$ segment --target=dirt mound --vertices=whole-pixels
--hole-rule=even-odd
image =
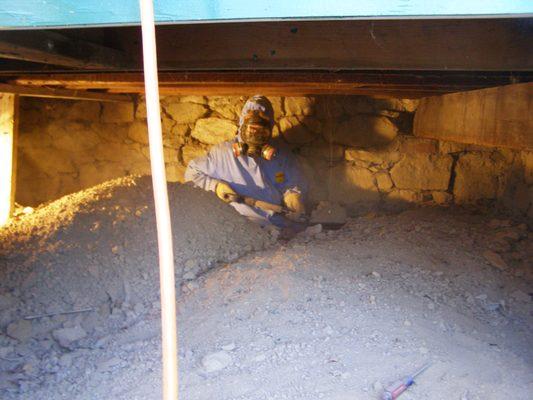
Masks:
[[[30,354],[38,372],[40,358],[52,348],[90,347],[107,334],[129,326],[151,310],[158,308],[159,282],[156,235],[151,182],[148,177],[129,177],[112,181],[62,198],[14,221],[0,231],[0,333],[0,356],[14,361],[3,367],[11,371],[23,366],[28,360],[15,356],[21,353]],[[233,260],[253,250],[259,250],[272,243],[272,239],[266,231],[248,221],[210,193],[183,184],[169,184],[169,194],[172,216],[177,285],[182,285],[184,290],[194,286],[193,279],[216,264]],[[89,309],[80,313],[39,318],[27,320],[23,317]]]
[[[214,399],[231,400],[307,400],[311,399],[356,400],[379,399],[385,386],[415,370],[429,360],[433,364],[400,399],[425,400],[526,400],[532,396],[532,320],[530,251],[532,244],[531,232],[522,225],[508,220],[492,220],[479,215],[418,209],[395,215],[372,215],[350,220],[342,229],[297,237],[291,241],[212,269],[195,280],[195,286],[178,300],[178,317],[180,364],[180,398],[195,400]],[[154,312],[103,341],[100,348],[62,350],[45,361],[47,378],[44,385],[4,397],[8,399],[103,400],[161,399],[159,314]],[[483,255],[488,249],[497,250],[508,265],[504,270],[494,266]]]

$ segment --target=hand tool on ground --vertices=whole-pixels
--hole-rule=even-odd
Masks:
[[[407,376],[399,382],[393,385],[388,389],[386,389],[382,396],[382,400],[395,400],[411,386],[415,383],[414,379],[428,368],[432,363],[427,363],[411,375]]]

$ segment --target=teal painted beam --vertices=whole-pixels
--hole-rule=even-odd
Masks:
[[[424,16],[428,17],[457,15],[464,16],[533,14],[533,0],[456,0],[438,1],[416,0],[343,0],[330,1],[318,0],[266,0],[260,1],[238,0],[155,0],[156,23],[188,23],[247,20],[312,19],[390,17]],[[137,0],[0,0],[0,29],[9,29],[47,27],[102,26],[137,25],[140,20]]]

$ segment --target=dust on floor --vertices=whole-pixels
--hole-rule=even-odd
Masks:
[[[183,282],[178,301],[181,399],[212,399],[378,399],[384,387],[430,360],[433,364],[401,398],[422,400],[529,399],[533,388],[532,280],[531,259],[533,245],[528,227],[518,221],[492,218],[463,211],[420,208],[393,215],[374,215],[353,219],[341,230],[302,235],[285,244],[279,244],[205,271]],[[53,334],[47,340],[25,339],[32,343],[49,343],[49,348],[35,356],[29,343],[2,335],[2,359],[17,359],[19,364],[2,361],[3,399],[160,399],[160,359],[159,314],[156,300],[147,305],[141,295],[142,313],[137,314],[130,304],[116,310],[119,327],[88,333],[86,337],[61,345]],[[82,325],[93,313],[62,316],[61,329]],[[217,243],[231,238],[232,232],[209,239]],[[61,257],[61,250],[54,250],[49,257]]]

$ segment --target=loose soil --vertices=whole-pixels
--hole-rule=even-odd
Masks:
[[[304,233],[288,242],[274,242],[275,236],[245,220],[212,195],[185,185],[169,185],[172,208],[177,272],[181,399],[270,399],[379,399],[384,387],[430,361],[431,366],[401,399],[462,400],[530,399],[533,386],[532,232],[523,222],[456,209],[417,208],[394,214],[373,214],[351,219],[341,230]],[[150,184],[146,178],[125,178],[68,196],[19,219],[0,231],[0,397],[8,399],[160,399],[161,385],[157,256]],[[88,308],[92,311],[25,320],[27,316]]]

